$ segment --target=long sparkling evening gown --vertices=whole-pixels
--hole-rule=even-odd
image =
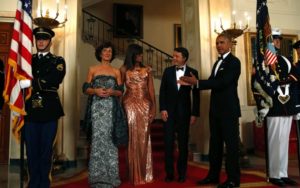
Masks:
[[[89,165],[89,183],[91,188],[111,188],[119,186],[120,184],[118,161],[118,148],[113,144],[112,139],[113,113],[114,108],[113,104],[113,100],[117,99],[113,97],[101,98],[93,94],[90,110],[92,126],[91,129],[91,147]],[[109,76],[100,75],[95,77],[92,81],[92,88],[100,87],[111,88],[117,85],[115,77]]]
[[[124,109],[127,115],[129,132],[128,156],[129,174],[129,181],[135,185],[144,184],[153,181],[152,155],[150,133],[149,115],[151,104],[151,99],[147,87],[148,78],[151,72],[149,68],[141,68],[138,70],[130,70],[126,71],[126,90],[124,95],[123,100]]]

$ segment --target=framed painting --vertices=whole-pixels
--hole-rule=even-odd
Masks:
[[[182,46],[182,37],[181,24],[174,24],[174,47],[176,48]]]
[[[129,37],[143,38],[143,6],[141,5],[125,4],[119,4],[115,3],[114,5],[113,3],[113,24],[115,28],[114,29],[114,37],[122,37],[124,38]]]
[[[244,35],[245,46],[246,66],[247,72],[246,70],[247,84],[247,100],[248,106],[252,106],[256,105],[252,92],[251,88],[251,84],[252,66],[256,58],[256,32],[246,32]],[[282,36],[283,38],[281,42],[281,51],[280,49],[281,54],[289,59],[292,64],[294,62],[296,58],[296,53],[294,49],[293,51],[292,44],[297,41],[298,37],[295,35],[283,34]]]

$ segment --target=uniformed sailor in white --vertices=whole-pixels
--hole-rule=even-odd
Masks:
[[[273,101],[273,107],[269,111],[266,118],[267,122],[268,133],[269,169],[269,177],[270,182],[278,186],[292,185],[296,185],[296,182],[288,178],[288,171],[287,173],[288,165],[289,142],[289,138],[293,117],[293,115],[297,114],[295,107],[295,100],[290,86],[292,82],[296,82],[298,76],[294,74],[294,68],[289,60],[285,57],[279,54],[280,46],[282,38],[280,30],[276,29],[272,31],[273,39],[273,43],[277,52],[277,61],[275,64],[275,75],[277,75],[278,82],[279,84],[276,91],[276,94],[272,97]]]

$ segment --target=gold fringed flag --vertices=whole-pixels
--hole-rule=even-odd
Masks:
[[[32,79],[31,61],[32,57],[32,43],[33,39],[32,30],[32,19],[31,14],[32,8],[32,4],[31,0],[18,0],[15,20],[10,49],[8,63],[6,64],[5,75],[5,83],[3,95],[6,103],[8,103],[11,110],[12,130],[15,137],[19,140],[20,138],[20,131],[24,123],[24,115],[26,115],[25,108],[25,100],[29,98],[31,93],[31,88],[21,90],[20,86],[19,81],[25,79]]]
[[[263,119],[267,113],[269,108],[273,106],[272,96],[274,95],[278,84],[274,70],[273,66],[274,67],[277,61],[277,58],[275,48],[272,43],[273,40],[271,27],[267,4],[267,0],[257,0],[256,19],[257,34],[256,39],[256,50],[254,55],[255,59],[253,66],[254,70],[252,75],[251,80],[252,89],[258,110],[262,113],[258,115],[259,121]]]

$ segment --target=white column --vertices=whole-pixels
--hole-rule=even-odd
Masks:
[[[198,70],[200,79],[207,79],[211,72],[213,63],[215,62],[217,55],[215,47],[215,40],[217,35],[214,31],[214,20],[218,18],[220,13],[224,15],[230,15],[230,7],[231,3],[228,3],[228,0],[181,0],[182,33],[183,45],[190,51],[190,59],[188,64]],[[197,150],[202,154],[207,155],[209,146],[209,118],[208,120],[209,111],[210,91],[201,91],[200,117],[196,125],[191,127],[191,132],[190,143],[197,145]]]
[[[63,160],[76,161],[76,140],[79,129],[80,124],[78,98],[79,95],[78,90],[78,86],[79,86],[77,77],[78,73],[78,49],[78,44],[77,44],[80,39],[80,34],[81,30],[79,29],[78,22],[81,18],[81,0],[77,1],[67,1],[68,10],[67,14],[68,20],[63,28],[55,29],[57,35],[55,39],[53,49],[54,53],[63,56],[66,62],[66,74],[62,85],[59,92],[65,114],[65,116],[60,119],[59,124],[59,128],[57,136],[56,150],[57,154],[61,156]]]

